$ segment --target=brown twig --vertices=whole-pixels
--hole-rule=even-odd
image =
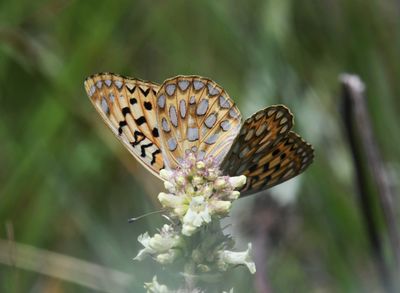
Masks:
[[[380,275],[384,285],[387,291],[394,291],[389,265],[385,262],[383,250],[382,239],[380,235],[376,219],[373,213],[373,208],[370,200],[374,194],[370,194],[367,185],[369,176],[371,176],[377,190],[381,210],[385,220],[395,262],[396,268],[398,271],[400,262],[400,240],[397,227],[396,218],[392,203],[393,196],[392,191],[388,182],[388,177],[378,148],[376,144],[370,119],[368,113],[364,93],[365,86],[357,75],[344,74],[339,77],[343,89],[342,100],[342,112],[347,138],[349,142],[355,167],[359,196],[359,200],[368,231],[368,235],[375,257]],[[363,162],[365,158],[367,169]]]

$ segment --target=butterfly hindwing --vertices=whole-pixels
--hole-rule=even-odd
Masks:
[[[208,79],[197,76],[179,76],[166,80],[160,88],[157,94],[157,117],[162,145],[165,166],[172,169],[179,165],[181,160],[187,152],[197,152],[199,159],[208,156],[213,156],[217,161],[221,161],[235,138],[240,128],[241,116],[239,111],[224,89],[214,82]]]
[[[241,195],[248,195],[269,188],[285,181],[301,173],[312,162],[313,156],[313,151],[311,145],[302,140],[299,136],[290,130],[293,124],[293,116],[287,108],[281,105],[269,107],[256,113],[245,121],[238,136],[235,140],[230,150],[221,165],[221,170],[225,173],[231,176],[242,175],[246,175],[247,179],[246,185],[241,190]]]
[[[156,94],[159,88],[157,84],[132,78],[124,77],[110,73],[100,73],[89,77],[85,81],[85,89],[91,101],[108,126],[134,157],[154,174],[158,176],[159,170],[163,168],[163,161],[160,146],[159,130],[157,126],[156,113]]]

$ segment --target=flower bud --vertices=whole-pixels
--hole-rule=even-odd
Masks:
[[[202,184],[204,181],[204,179],[202,177],[198,176],[194,176],[192,179],[192,183],[194,186],[198,186]]]
[[[169,194],[162,192],[158,194],[158,199],[163,207],[175,208],[183,204],[183,198],[172,194]]]
[[[213,213],[218,214],[225,214],[229,212],[231,206],[231,202],[229,201],[218,200],[214,200],[213,202],[212,200],[212,209]]]
[[[206,178],[211,181],[213,181],[217,179],[218,178],[218,174],[217,170],[213,168],[209,168],[207,171],[207,175]]]
[[[203,197],[207,199],[210,198],[213,193],[213,188],[211,184],[206,184],[208,185],[204,186],[200,193]]]
[[[196,168],[200,170],[206,169],[205,168],[206,166],[204,162],[203,161],[199,161],[197,162],[196,163]]]
[[[174,172],[169,170],[163,169],[159,172],[161,178],[167,181],[169,181],[173,178],[173,174]]]
[[[184,186],[186,182],[186,180],[181,174],[179,177],[178,175],[175,179],[176,184],[179,186]]]
[[[242,175],[238,176],[232,177],[229,177],[229,184],[235,189],[240,188],[244,186],[246,182],[246,176]]]
[[[168,181],[164,181],[164,185],[165,189],[167,189],[169,192],[174,193],[176,191],[175,187],[172,183]]]
[[[228,199],[231,200],[235,200],[239,198],[240,194],[240,192],[238,191],[233,191],[229,194]]]
[[[217,178],[214,182],[214,185],[215,189],[220,190],[226,187],[227,185],[227,183],[225,179],[220,177],[221,178]]]
[[[160,263],[164,265],[173,263],[174,260],[180,255],[180,251],[176,249],[171,249],[166,253],[160,254],[156,256],[155,260]]]

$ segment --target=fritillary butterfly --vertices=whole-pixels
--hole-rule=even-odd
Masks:
[[[159,171],[164,168],[173,169],[177,167],[188,152],[195,152],[199,158],[213,157],[218,163],[222,172],[228,176],[246,175],[247,184],[240,190],[242,195],[247,195],[266,189],[290,179],[304,171],[313,161],[313,147],[291,130],[293,123],[293,116],[287,107],[280,105],[271,106],[257,112],[243,122],[240,112],[225,90],[212,80],[198,76],[178,76],[165,80],[162,85],[134,78],[125,77],[110,73],[99,73],[85,79],[85,89],[91,101],[108,126],[134,157],[155,175],[159,177]]]

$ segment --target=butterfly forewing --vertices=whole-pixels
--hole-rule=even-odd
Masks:
[[[269,107],[256,113],[245,121],[238,136],[235,140],[230,150],[221,165],[221,170],[231,176],[240,175],[242,174],[247,176],[247,180],[246,184],[241,191],[241,195],[248,195],[273,186],[283,182],[301,173],[312,162],[313,156],[312,146],[305,142],[296,134],[290,131],[293,124],[293,116],[287,108],[281,105]]]
[[[222,161],[240,128],[241,116],[239,111],[224,89],[211,80],[197,76],[178,76],[165,81],[157,93],[157,119],[159,127],[165,165],[172,169],[178,167],[187,152],[193,152],[197,154],[200,159],[208,156],[212,156],[218,161]]]
[[[158,176],[159,170],[163,168],[163,161],[160,146],[159,130],[157,126],[156,113],[156,94],[159,88],[157,84],[132,78],[124,77],[110,73],[100,73],[87,78],[85,82],[85,88],[89,97],[96,109],[113,132],[129,151],[145,166],[154,174]]]

